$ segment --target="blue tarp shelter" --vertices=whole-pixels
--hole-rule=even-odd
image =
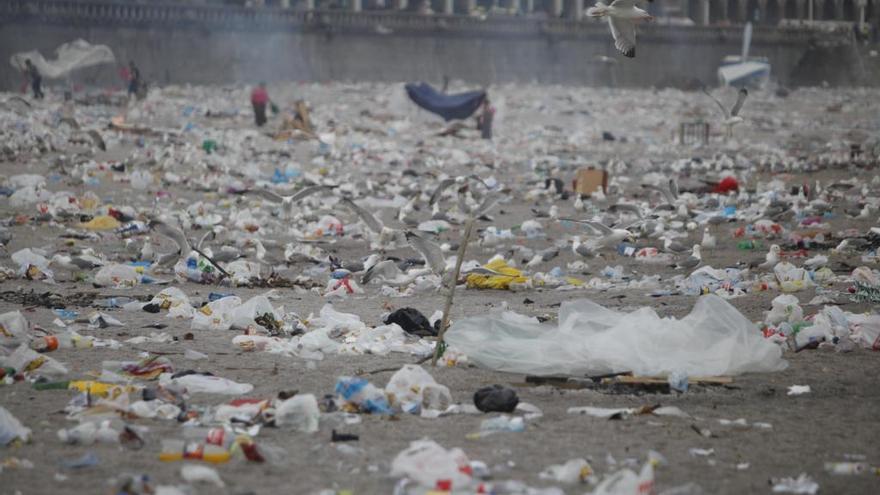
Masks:
[[[427,83],[407,83],[405,87],[411,100],[419,106],[442,117],[446,120],[465,119],[471,116],[480,106],[486,97],[486,92],[482,90],[449,95],[439,92]]]

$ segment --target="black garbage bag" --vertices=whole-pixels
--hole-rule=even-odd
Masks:
[[[478,410],[485,412],[501,412],[510,413],[514,411],[519,401],[516,393],[513,389],[502,386],[498,384],[482,388],[476,391],[474,395],[474,403]]]
[[[431,336],[435,336],[438,334],[437,329],[433,327],[425,316],[415,308],[406,307],[398,309],[385,318],[384,324],[388,324],[397,323],[405,332],[422,337]]]

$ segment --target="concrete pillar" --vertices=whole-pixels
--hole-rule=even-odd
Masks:
[[[394,0],[394,8],[397,10],[406,10],[408,7],[408,0]]]
[[[701,25],[706,26],[710,25],[710,0],[701,0],[700,8],[701,12]]]
[[[557,18],[561,16],[563,8],[562,0],[552,0],[552,7],[551,16],[555,18]]]
[[[763,24],[767,22],[767,6],[768,0],[758,0],[758,20],[757,18],[758,23]],[[750,11],[750,19],[755,20],[755,13]]]
[[[717,19],[724,21],[729,21],[729,15],[727,7],[728,7],[728,2],[725,0],[718,0],[717,7],[718,14]]]
[[[351,11],[355,12],[359,12],[362,11],[362,0],[351,0]]]
[[[510,0],[509,8],[511,12],[515,14],[519,14],[521,12],[522,8],[521,0]]]
[[[305,0],[305,4],[307,12],[308,11],[314,11],[316,7],[316,0]]]
[[[571,7],[569,10],[569,15],[571,19],[576,20],[581,20],[583,16],[583,0],[569,0]]]
[[[737,5],[737,11],[738,19],[744,23],[751,20],[752,14],[747,12],[748,8],[748,4],[747,0],[738,0]]]
[[[443,13],[447,15],[452,15],[454,12],[454,0],[444,0],[444,4]]]
[[[534,12],[534,0],[526,0],[526,4],[525,9],[527,14],[530,14]]]
[[[835,20],[844,20],[845,14],[844,16],[843,0],[834,0],[834,4]]]
[[[280,3],[280,7],[284,9],[289,9],[290,7],[290,0],[281,0]]]

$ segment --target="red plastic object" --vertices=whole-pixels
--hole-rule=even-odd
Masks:
[[[717,184],[713,190],[713,192],[718,193],[726,193],[739,190],[739,186],[738,182],[735,178],[731,176],[723,179]]]

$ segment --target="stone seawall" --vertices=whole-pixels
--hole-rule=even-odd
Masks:
[[[430,16],[397,12],[300,11],[273,9],[252,9],[172,4],[122,4],[98,0],[5,0],[0,3],[0,88],[17,88],[23,78],[8,65],[10,54],[36,48],[49,57],[59,44],[78,38],[111,46],[121,63],[135,59],[148,79],[157,83],[225,83],[287,80],[440,81],[444,75],[480,84],[526,81],[581,85],[603,85],[613,80],[624,86],[680,85],[696,79],[714,85],[718,65],[723,56],[740,52],[742,27],[680,27],[653,25],[639,26],[637,59],[626,59],[615,52],[607,25],[588,21],[526,19],[517,17]],[[784,84],[798,84],[794,78],[808,61],[812,78],[840,85],[853,82],[848,60],[841,60],[851,36],[849,32],[818,33],[801,29],[755,28],[751,55],[768,57],[773,65],[773,77]],[[105,83],[117,78],[113,67],[79,74],[86,82]],[[611,56],[617,63],[602,63],[598,56]]]

